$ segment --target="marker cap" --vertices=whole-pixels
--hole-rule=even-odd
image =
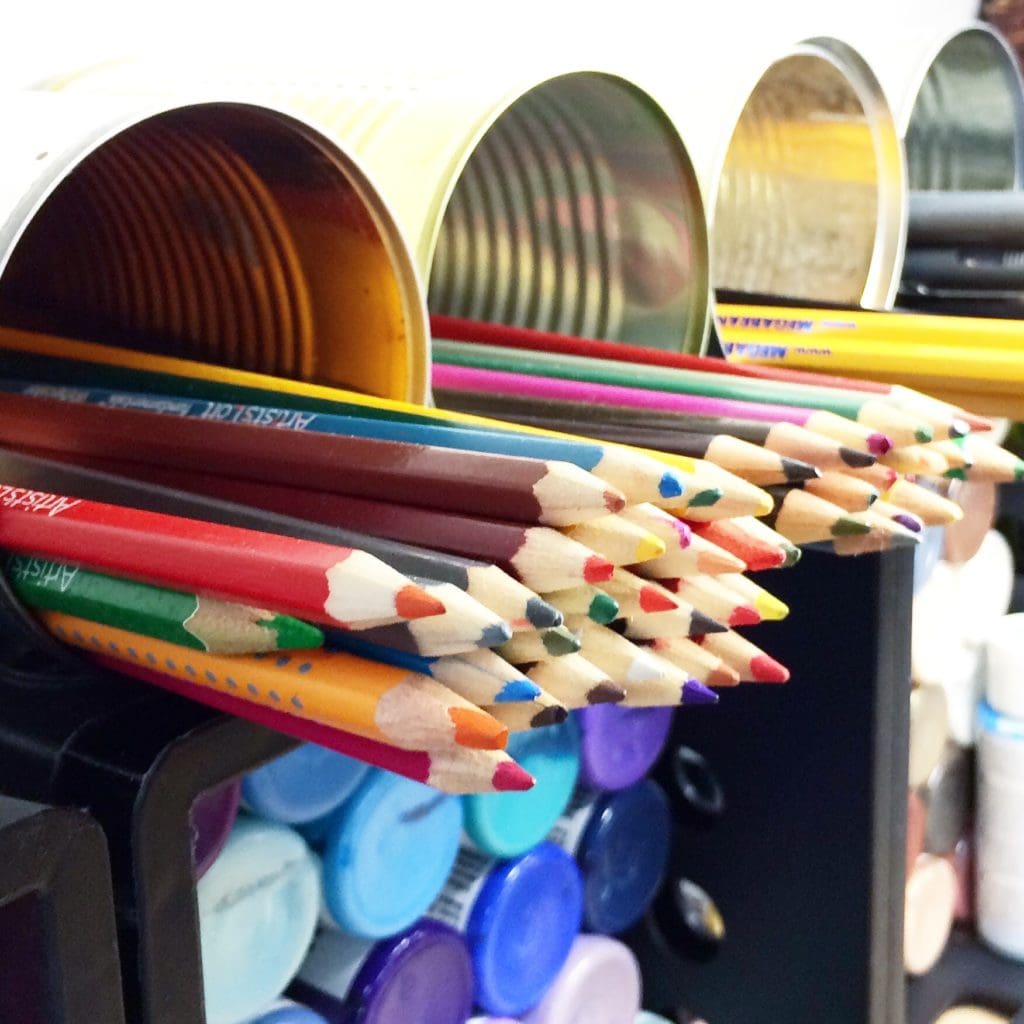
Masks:
[[[561,1024],[574,1020],[585,1021],[589,1024],[619,1024],[632,1020],[641,1007],[641,986],[639,964],[631,950],[621,942],[605,936],[581,935],[576,938],[568,957],[558,976],[538,1005],[524,1016],[522,1024]]]
[[[332,1024],[464,1024],[472,1009],[474,988],[473,969],[464,939],[450,928],[435,921],[423,920],[400,934],[374,944],[336,931],[322,931],[289,994],[320,1012]]]
[[[240,815],[220,855],[197,885],[204,990],[208,1024],[233,1024],[262,1010],[282,992],[301,964],[312,939],[320,906],[320,881],[315,858],[301,837],[285,825]]]
[[[612,790],[625,788],[639,781],[657,760],[668,736],[674,709],[657,707],[645,708],[629,708],[607,704],[590,707],[577,712],[582,735],[580,761],[581,781],[593,788]]]
[[[518,1015],[538,1002],[563,965],[580,927],[582,912],[582,881],[574,858],[552,844],[542,843],[521,857],[496,864],[490,872],[477,897],[465,932],[475,971],[477,986],[477,1003],[490,1014]]]
[[[324,900],[330,915],[339,927],[358,936],[375,939],[390,936],[408,927],[423,915],[444,886],[457,855],[463,822],[463,811],[460,799],[382,770],[373,770],[354,794],[328,820],[322,853]]]
[[[236,780],[205,792],[194,802],[190,812],[190,821],[193,863],[196,877],[201,878],[214,862],[226,843],[238,813],[240,798],[240,783]]]
[[[658,785],[650,780],[644,780],[627,789],[602,795],[595,805],[577,851],[577,858],[584,880],[584,925],[588,931],[606,934],[617,934],[624,931],[640,919],[658,891],[664,876],[669,852],[671,823],[667,799]]]
[[[242,796],[247,806],[262,817],[290,824],[306,823],[330,813],[356,789],[369,769],[364,763],[311,743],[305,743],[249,774],[242,780]]]
[[[580,732],[578,724],[570,717],[564,723],[511,735],[507,749],[510,756],[537,780],[535,786],[527,792],[463,796],[466,833],[477,847],[490,855],[503,858],[514,857],[526,852],[545,837],[568,803],[576,783],[580,762]]]

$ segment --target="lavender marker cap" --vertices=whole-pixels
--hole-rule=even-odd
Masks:
[[[190,822],[194,871],[197,879],[202,877],[213,863],[226,843],[239,809],[241,783],[236,780],[200,794],[190,810]]]
[[[611,790],[626,788],[643,778],[659,756],[669,733],[674,709],[667,707],[633,708],[604,704],[582,709],[576,713],[581,730],[580,782],[593,788]]]

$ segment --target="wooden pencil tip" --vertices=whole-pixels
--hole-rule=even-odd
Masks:
[[[612,578],[615,567],[611,562],[601,556],[595,554],[586,559],[583,571],[584,580],[588,583],[597,583],[604,582]]]
[[[679,607],[679,603],[661,590],[650,586],[645,586],[640,589],[639,602],[641,610],[646,613],[654,613],[674,610]]]
[[[413,584],[409,584],[398,591],[395,597],[395,605],[396,613],[405,620],[411,620],[438,615],[445,613],[446,609],[443,603],[435,597]]]
[[[623,509],[626,504],[626,500],[623,494],[616,490],[605,490],[603,498],[604,504],[609,513],[617,513]]]
[[[730,667],[723,665],[714,669],[708,674],[707,685],[711,687],[731,687],[740,684],[740,676],[738,672]]]
[[[508,728],[487,713],[474,708],[453,707],[448,709],[448,714],[455,727],[455,741],[458,745],[479,749],[503,749],[507,746]]]
[[[762,616],[754,607],[741,605],[736,607],[732,612],[729,618],[729,626],[757,625],[762,621]]]
[[[773,509],[775,504],[773,499],[768,495],[759,498],[758,506],[752,514],[756,516],[764,516],[769,514]]]
[[[784,683],[789,680],[790,674],[787,668],[768,655],[761,654],[750,659],[750,669],[755,681],[765,683]]]
[[[527,791],[533,788],[535,784],[535,779],[515,762],[510,760],[499,764],[492,775],[492,786],[497,791]]]
[[[894,447],[894,442],[887,434],[875,432],[869,435],[867,439],[867,445],[870,452],[875,456],[884,455]]]

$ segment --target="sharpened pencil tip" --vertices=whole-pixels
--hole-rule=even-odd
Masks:
[[[895,446],[892,438],[885,434],[876,432],[869,435],[867,439],[867,444],[869,452],[877,456],[883,455],[890,451]]]
[[[934,437],[934,430],[929,426],[922,426],[915,429],[914,434],[916,440],[920,443],[928,443],[932,441]]]
[[[781,456],[780,461],[783,474],[788,482],[797,482],[821,478],[821,472],[817,467],[806,462]]]
[[[688,501],[687,506],[692,508],[707,507],[714,505],[723,497],[723,493],[721,489],[714,487],[712,488],[704,488],[694,494]]]
[[[538,629],[555,627],[561,625],[564,618],[558,609],[538,597],[528,599],[526,606],[526,616],[529,622]]]
[[[443,614],[447,610],[441,601],[413,584],[409,584],[401,588],[395,596],[395,606],[396,612],[402,619],[411,620]]]
[[[758,594],[755,600],[755,606],[758,610],[763,620],[780,621],[787,617],[790,609],[785,603],[766,591]]]
[[[558,657],[578,652],[581,648],[581,642],[572,632],[564,628],[548,630],[540,635],[541,642],[548,655],[552,657]]]
[[[651,586],[642,586],[639,595],[639,602],[641,610],[646,613],[654,613],[674,610],[679,607],[678,602],[663,591]]]
[[[949,422],[948,431],[952,438],[959,438],[967,436],[970,432],[971,428],[969,424],[959,417],[955,417]]]
[[[716,693],[695,679],[689,679],[684,682],[682,689],[682,703],[699,705],[717,703],[719,699]]]
[[[729,618],[729,626],[755,625],[762,621],[762,617],[758,611],[753,607],[744,605],[740,605],[733,610]]]
[[[699,635],[722,632],[726,631],[726,627],[708,616],[696,610],[691,613],[691,633],[695,633]]]
[[[679,476],[675,473],[671,471],[666,471],[659,481],[658,488],[659,493],[662,498],[673,498],[681,496],[685,491],[683,483]]]
[[[568,712],[566,708],[557,704],[542,709],[533,716],[530,721],[531,727],[536,728],[557,725],[563,723],[568,716]]]
[[[532,701],[542,694],[541,688],[527,678],[511,680],[505,683],[502,688],[495,697],[495,703],[515,703]]]
[[[894,521],[908,530],[914,533],[919,533],[923,530],[923,525],[921,521],[915,517],[906,514],[898,513],[892,517]]]
[[[714,669],[708,674],[707,685],[713,687],[731,687],[740,684],[740,674],[730,667],[723,665]]]
[[[842,461],[848,466],[852,468],[866,468],[875,464],[876,460],[876,455],[867,452],[863,452],[844,446],[839,446],[839,455]]]
[[[512,638],[512,631],[506,623],[501,622],[489,625],[482,630],[476,646],[487,648],[495,647],[505,643]]]
[[[276,637],[276,644],[279,649],[312,649],[322,647],[325,639],[323,631],[312,625],[303,621],[287,615],[276,615],[260,624],[266,628],[272,630]]]
[[[599,555],[592,555],[585,561],[583,573],[584,580],[589,583],[597,583],[604,582],[612,578],[615,566],[611,562]]]
[[[587,614],[592,621],[603,625],[613,621],[619,612],[619,604],[614,598],[607,594],[602,593],[595,596],[589,605]]]
[[[623,509],[626,504],[626,500],[624,496],[621,492],[614,490],[606,490],[603,497],[604,505],[610,513],[617,513]]]
[[[626,695],[626,691],[620,687],[610,682],[598,684],[587,691],[587,700],[589,704],[618,703],[625,699]]]
[[[474,708],[450,707],[447,714],[455,727],[454,739],[457,745],[479,749],[503,749],[507,746],[508,728],[485,712]]]
[[[762,654],[750,659],[750,669],[755,681],[766,683],[784,683],[789,680],[790,674],[787,668],[769,656]]]
[[[831,528],[831,532],[833,536],[861,536],[871,532],[871,527],[868,523],[851,518],[852,517],[841,516],[836,519]]]
[[[769,514],[775,507],[775,502],[770,496],[766,495],[760,499],[757,507],[752,514],[756,516],[764,516]]]
[[[962,481],[967,481],[967,473],[964,468],[951,468],[942,475],[946,478]],[[1021,476],[1017,475],[1015,479],[1019,480]]]
[[[514,761],[508,761],[498,765],[492,776],[492,786],[497,791],[527,791],[533,788],[535,784],[535,779]]]
[[[638,541],[632,561],[634,563],[642,563],[659,557],[666,552],[666,544],[653,534],[647,534]]]

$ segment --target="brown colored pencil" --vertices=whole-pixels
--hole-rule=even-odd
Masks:
[[[578,708],[601,703],[619,703],[625,699],[625,690],[608,678],[606,674],[580,654],[569,654],[559,658],[542,660],[517,666],[526,676],[546,693],[568,708]]]
[[[480,706],[482,710],[507,727],[510,733],[523,732],[538,728],[561,724],[568,716],[568,709],[549,695],[545,695],[530,702],[500,703]]]
[[[625,623],[623,630],[625,637],[636,640],[651,640],[663,637],[692,637],[725,630],[727,628],[683,601],[678,609],[670,611],[651,613],[642,613],[621,621]]]
[[[233,422],[175,417],[172,421],[160,413],[118,407],[96,406],[7,393],[0,405],[0,442],[50,451],[94,455],[349,495],[396,501],[418,506],[530,524],[567,525],[615,512],[626,505],[623,494],[584,470],[567,463],[293,430],[275,430]]]

